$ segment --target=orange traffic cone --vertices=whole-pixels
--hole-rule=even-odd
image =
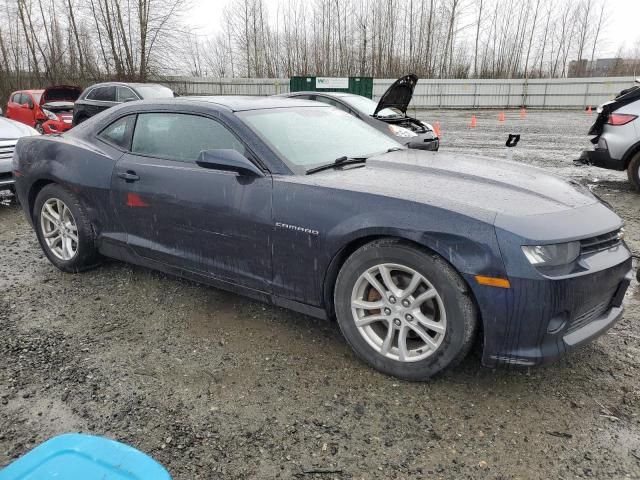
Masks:
[[[476,128],[477,124],[477,120],[475,115],[474,113],[471,117],[470,128]]]
[[[438,138],[441,138],[441,133],[440,124],[437,120],[434,125],[434,129],[435,133]]]
[[[587,106],[586,112],[588,115],[592,115],[592,108],[590,104],[589,106]]]
[[[523,119],[526,117],[526,111],[524,107],[522,107],[520,111],[520,118]]]
[[[498,121],[500,122],[504,122],[505,120],[505,114],[502,110],[502,113],[501,111],[498,117]]]

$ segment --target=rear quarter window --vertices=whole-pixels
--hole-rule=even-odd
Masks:
[[[98,137],[108,143],[126,150],[130,149],[132,134],[135,122],[135,115],[128,115],[130,116],[123,117],[117,120],[108,126],[99,133]]]

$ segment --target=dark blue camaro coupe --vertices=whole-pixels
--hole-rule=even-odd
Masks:
[[[587,190],[527,166],[493,159],[408,150],[383,134],[340,110],[314,102],[275,98],[210,97],[133,102],[106,111],[61,136],[32,137],[19,140],[13,162],[17,193],[47,258],[62,271],[77,272],[97,265],[103,255],[194,279],[318,317],[336,317],[345,338],[361,358],[379,370],[405,379],[423,380],[463,359],[476,338],[482,337],[484,365],[534,365],[553,358],[602,334],[621,317],[623,297],[631,277],[631,254],[622,240],[622,220]]]

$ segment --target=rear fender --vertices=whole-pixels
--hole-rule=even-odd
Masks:
[[[106,152],[86,148],[84,144],[73,139],[67,140],[63,137],[49,136],[41,136],[19,141],[16,149],[19,164],[14,166],[22,173],[18,186],[22,197],[27,199],[28,216],[32,216],[35,200],[40,189],[48,183],[56,183],[68,189],[76,195],[86,210],[91,221],[98,231],[109,226],[111,222],[112,212],[109,195],[112,172],[116,161]]]

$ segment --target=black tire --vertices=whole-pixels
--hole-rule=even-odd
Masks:
[[[627,168],[628,178],[632,186],[636,191],[640,191],[640,152],[637,152],[631,160]]]
[[[95,244],[95,231],[84,208],[76,196],[68,190],[57,184],[48,184],[37,194],[32,214],[33,221],[38,240],[46,256],[56,267],[65,272],[75,273],[89,269],[98,265],[101,259]],[[63,260],[55,255],[45,241],[40,217],[44,203],[53,198],[61,200],[70,210],[76,223],[78,240],[76,254],[69,260]]]
[[[43,127],[42,122],[37,122],[35,126],[35,130],[42,135],[46,134],[45,133]]]
[[[473,345],[478,325],[478,314],[467,285],[454,269],[440,257],[397,239],[382,239],[370,243],[355,251],[346,261],[339,272],[334,291],[334,298],[336,315],[341,331],[349,344],[360,358],[381,372],[411,381],[425,381],[436,374],[454,366],[464,359]],[[437,291],[446,310],[446,330],[439,346],[426,358],[412,362],[404,362],[385,357],[367,342],[356,326],[351,309],[351,296],[356,283],[362,274],[369,269],[384,263],[395,263],[411,268],[426,278]]]

